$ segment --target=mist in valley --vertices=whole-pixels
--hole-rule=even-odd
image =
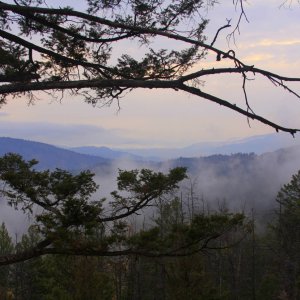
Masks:
[[[174,160],[165,161],[160,163],[146,162],[140,162],[124,159],[115,161],[106,174],[101,173],[101,171],[96,168],[92,170],[96,174],[95,179],[100,186],[99,194],[110,199],[109,193],[117,188],[116,180],[119,169],[128,170],[147,168],[152,169],[156,171],[167,172],[172,168],[179,166],[187,167],[187,172],[188,178],[181,182],[180,187],[173,196],[177,196],[182,200],[185,213],[189,214],[191,210],[198,212],[206,211],[205,212],[228,209],[233,212],[243,212],[247,215],[255,213],[258,220],[265,220],[273,216],[278,205],[276,201],[277,194],[282,186],[290,181],[293,174],[297,173],[300,167],[299,147],[293,147],[259,155],[251,154],[216,155],[207,157],[195,158],[181,158]],[[147,216],[153,216],[153,210],[143,213]]]
[[[254,211],[258,219],[264,220],[272,216],[277,205],[275,200],[278,192],[282,186],[290,181],[292,175],[300,169],[299,147],[292,147],[260,155],[250,154],[215,155],[206,157],[192,158],[179,158],[162,162],[138,161],[127,158],[116,159],[105,165],[99,164],[90,168],[95,175],[94,179],[100,187],[91,200],[107,199],[104,204],[105,208],[109,214],[109,203],[112,199],[110,193],[117,189],[117,178],[119,170],[132,170],[145,168],[167,173],[171,168],[179,166],[187,167],[188,178],[181,182],[180,187],[169,199],[176,196],[182,200],[184,213],[188,216],[192,212],[205,212],[228,209],[233,212],[243,212],[248,216]],[[21,211],[17,211],[6,203],[5,198],[0,201],[1,221],[5,223],[10,233],[18,237],[25,232],[33,220]],[[156,211],[152,208],[143,211],[143,215],[138,217],[134,222],[139,228],[142,222],[149,223]]]

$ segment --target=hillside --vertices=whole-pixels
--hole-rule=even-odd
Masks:
[[[124,151],[114,150],[107,147],[101,147],[85,146],[83,147],[74,147],[69,150],[74,151],[78,153],[96,156],[109,159],[124,159],[139,160],[143,160],[142,156],[135,155]]]
[[[101,165],[102,168],[110,166],[110,161],[106,159],[100,157],[80,154],[72,151],[56,147],[48,144],[5,137],[0,137],[0,156],[2,156],[6,153],[12,152],[13,153],[17,153],[21,155],[28,160],[33,158],[39,160],[38,169],[53,169],[58,168],[70,170],[74,170],[87,169],[95,166],[96,165]]]

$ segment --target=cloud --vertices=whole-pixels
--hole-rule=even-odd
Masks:
[[[265,47],[284,46],[292,46],[299,45],[300,43],[300,39],[288,39],[284,40],[268,39],[263,39],[257,42],[246,45],[243,46],[249,48]]]
[[[108,146],[112,145],[117,146],[125,143],[128,144],[137,143],[134,139],[126,137],[128,133],[126,130],[114,129],[106,129],[98,126],[77,124],[58,124],[42,122],[10,122],[0,121],[0,136],[4,136],[31,140],[48,143],[56,145],[67,146],[94,145],[103,146]]]
[[[5,117],[9,116],[9,114],[5,112],[0,112],[0,119],[1,117]]]
[[[267,62],[265,61],[274,59],[274,55],[266,53],[255,53],[257,54],[253,54],[243,57],[242,61],[249,63],[263,62]]]

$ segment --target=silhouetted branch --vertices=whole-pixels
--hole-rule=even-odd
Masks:
[[[114,100],[119,101],[126,91],[138,88],[148,88],[182,90],[223,105],[252,119],[257,120],[278,130],[285,131],[294,134],[298,129],[285,128],[253,113],[246,89],[246,81],[249,80],[248,73],[255,75],[259,74],[299,98],[299,94],[291,88],[287,86],[286,82],[299,82],[300,78],[286,77],[243,63],[232,49],[226,52],[214,46],[220,32],[224,29],[230,27],[230,21],[218,29],[211,43],[207,44],[202,34],[207,22],[203,21],[197,28],[190,29],[185,34],[176,29],[175,25],[181,13],[186,13],[186,6],[178,7],[164,24],[156,20],[143,26],[141,22],[137,22],[135,13],[127,19],[114,14],[111,19],[67,8],[54,8],[15,4],[7,4],[0,0],[0,10],[7,12],[11,12],[18,21],[30,21],[25,36],[29,36],[33,33],[41,34],[44,38],[37,42],[33,39],[29,41],[9,30],[0,29],[0,37],[8,43],[7,47],[17,45],[25,48],[29,55],[29,60],[23,61],[24,55],[21,48],[17,61],[25,68],[33,64],[37,69],[25,76],[26,71],[7,75],[0,74],[0,82],[9,83],[0,85],[1,100],[4,104],[7,94],[30,93],[41,90],[71,90],[75,94],[85,88],[90,88],[94,94],[86,94],[86,99],[89,103],[96,104],[98,100],[110,105]],[[242,75],[242,89],[247,109],[244,110],[229,102],[203,92],[195,87],[191,88],[183,83],[193,80],[199,80],[202,76],[233,73]],[[143,44],[147,44],[154,37],[162,37],[188,45],[188,49],[181,52],[164,50],[159,51],[149,50],[142,61],[138,61],[124,53],[115,65],[108,66],[110,51],[110,43],[126,39],[136,39]],[[234,68],[217,68],[200,70],[186,75],[186,71],[204,57],[207,52],[215,53],[217,61],[227,59],[233,62]],[[231,35],[238,31],[243,18],[248,21],[244,7],[244,0],[233,0],[233,3],[240,12],[237,24]],[[67,42],[62,47],[65,37],[70,37],[78,42],[79,48],[82,52],[79,56],[73,53]],[[81,27],[68,27],[62,21],[81,24],[85,34],[80,32]],[[100,30],[89,37],[89,30],[95,26]],[[39,61],[33,62],[33,52],[38,54],[34,57]],[[36,22],[42,29],[33,27]],[[89,80],[78,80],[83,76]],[[17,64],[13,62],[8,68]],[[38,79],[40,82],[31,82]]]
[[[281,131],[290,133],[293,137],[298,131],[299,133],[300,129],[295,129],[283,127],[264,118],[258,115],[254,114],[235,105],[227,101],[209,94],[205,93],[200,90],[196,88],[183,85],[180,89],[192,94],[196,95],[208,100],[212,101],[221,105],[229,108],[251,119],[260,121],[262,123],[274,128],[277,132]]]
[[[210,45],[213,46],[216,41],[219,34],[222,30],[227,28],[231,27],[230,22],[230,21],[229,19],[227,24],[223,26],[218,29],[212,42]]]

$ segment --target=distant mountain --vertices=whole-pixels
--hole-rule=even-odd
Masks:
[[[53,169],[58,168],[72,170],[78,170],[87,169],[95,166],[96,165],[101,165],[103,169],[105,167],[109,167],[111,163],[110,160],[95,156],[87,155],[80,154],[73,151],[68,150],[56,147],[48,144],[25,140],[5,137],[0,137],[0,157],[9,152],[21,154],[26,160],[32,159],[36,159],[39,161],[38,168],[41,169]]]
[[[228,155],[236,153],[252,153],[261,154],[267,152],[275,151],[281,148],[298,145],[300,144],[299,138],[294,138],[286,134],[276,133],[265,135],[255,136],[248,138],[222,142],[204,142],[198,143],[182,148],[160,148],[138,149],[126,149],[126,151],[135,155],[152,158],[154,160],[162,160],[171,159],[179,157],[197,157],[218,154]]]
[[[252,153],[261,154],[268,152],[279,150],[279,149],[291,146],[300,145],[300,140],[284,133],[275,133],[273,134],[254,136],[247,138],[229,141],[230,142],[216,143],[209,145],[194,144],[194,145],[184,148],[186,151],[195,152],[201,150],[205,155],[220,154],[248,153]]]
[[[140,156],[129,153],[124,151],[114,150],[111,149],[107,147],[83,146],[84,147],[74,147],[69,149],[78,153],[91,155],[95,156],[99,156],[103,158],[112,159],[124,159],[139,160],[143,160],[144,158]]]

